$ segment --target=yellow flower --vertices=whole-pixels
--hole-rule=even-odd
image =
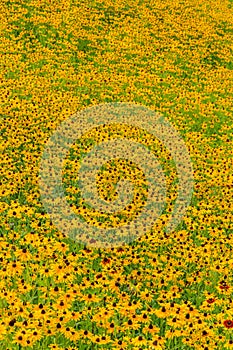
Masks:
[[[137,346],[146,346],[148,342],[143,336],[138,336],[138,337],[131,340],[130,342],[134,347]]]
[[[5,325],[1,324],[0,325],[0,340],[3,340],[5,335],[7,334],[7,327]]]

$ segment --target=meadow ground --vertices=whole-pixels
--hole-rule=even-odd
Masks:
[[[0,53],[1,144],[0,259],[0,350],[30,350],[115,349],[224,350],[233,348],[233,333],[232,182],[232,167],[233,29],[233,0],[146,0],[70,1],[42,0],[12,1],[2,0],[0,6],[0,26],[1,30]],[[77,185],[77,169],[82,155],[98,142],[109,139],[118,132],[121,137],[134,139],[148,146],[159,158],[165,173],[168,187],[166,208],[150,231],[144,233],[140,238],[121,247],[112,248],[90,247],[72,240],[57,229],[42,205],[38,183],[39,164],[46,143],[61,122],[87,107],[110,102],[132,102],[161,113],[183,137],[191,158],[195,183],[191,202],[183,219],[172,233],[166,234],[165,225],[172,211],[177,194],[176,168],[167,149],[145,131],[119,125],[116,129],[106,126],[87,133],[70,149],[63,172],[63,180],[66,198],[74,212],[97,227],[119,226],[132,219],[142,208],[147,197],[148,186],[140,167],[119,158],[106,164],[96,179],[100,196],[110,202],[117,198],[116,185],[119,179],[124,177],[136,183],[132,205],[118,215],[100,213],[84,203]]]

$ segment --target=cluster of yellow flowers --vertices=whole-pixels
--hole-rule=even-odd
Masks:
[[[233,337],[232,218],[232,127],[233,65],[232,61],[233,5],[232,0],[149,0],[63,1],[31,0],[23,2],[5,0],[0,5],[0,28],[1,32],[0,53],[1,176],[0,197],[0,348],[6,350],[26,349],[30,350],[115,349],[204,349],[233,349]],[[147,107],[164,115],[181,134],[188,148],[193,164],[195,184],[192,201],[182,222],[173,232],[166,234],[164,228],[172,210],[177,191],[176,168],[166,147],[145,131],[119,125],[106,126],[91,130],[75,143],[67,156],[63,171],[63,180],[66,198],[74,212],[96,227],[114,227],[123,225],[140,212],[147,199],[148,184],[140,166],[118,158],[106,163],[95,179],[100,197],[110,203],[117,198],[116,185],[122,177],[134,183],[133,201],[118,215],[99,213],[96,209],[86,205],[77,186],[77,173],[82,156],[96,144],[117,136],[135,140],[148,147],[158,156],[166,175],[167,187],[167,207],[150,232],[146,232],[137,240],[121,247],[107,249],[87,247],[68,238],[56,228],[41,203],[38,182],[39,164],[46,142],[60,123],[86,107],[114,101],[119,102],[133,102]]]

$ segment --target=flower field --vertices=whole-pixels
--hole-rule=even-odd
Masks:
[[[3,0],[0,4],[0,95],[1,165],[0,182],[0,350],[95,350],[99,349],[128,350],[152,349],[167,350],[233,350],[233,200],[233,153],[232,149],[233,121],[233,0],[227,0],[108,0],[104,1],[90,0],[40,0],[14,1]],[[39,183],[40,163],[46,144],[60,124],[79,111],[95,106],[113,102],[133,103],[147,108],[164,116],[181,136],[187,148],[192,163],[194,183],[191,201],[182,219],[174,230],[168,233],[165,228],[173,211],[178,189],[176,165],[168,148],[146,130],[120,123],[98,126],[88,131],[72,145],[65,159],[62,176],[65,198],[72,211],[85,222],[97,228],[123,227],[142,211],[148,198],[149,187],[145,174],[137,164],[118,157],[105,163],[96,177],[96,183],[99,195],[109,205],[118,198],[117,184],[122,178],[133,184],[132,202],[118,213],[101,212],[86,203],[78,187],[77,176],[82,157],[96,145],[113,139],[129,139],[147,146],[158,158],[166,178],[166,207],[149,231],[142,222],[139,238],[119,246],[97,247],[95,239],[84,236],[87,244],[74,240],[59,230],[42,203]]]

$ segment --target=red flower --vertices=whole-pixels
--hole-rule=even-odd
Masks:
[[[223,323],[226,328],[233,328],[233,321],[231,320],[225,320]]]
[[[108,258],[105,257],[102,261],[103,264],[105,265],[111,262],[111,260],[112,259]]]
[[[215,302],[215,299],[211,298],[206,301],[210,304],[211,304]]]
[[[222,285],[221,284],[220,289],[224,290],[228,290],[230,287],[227,285]]]

